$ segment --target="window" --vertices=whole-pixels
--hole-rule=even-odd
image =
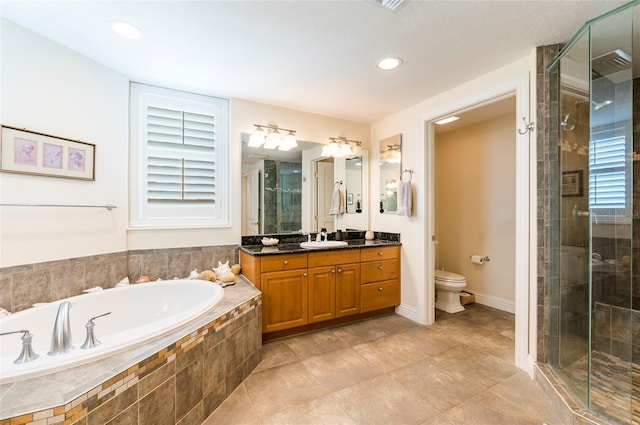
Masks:
[[[161,227],[229,226],[229,200],[228,181],[229,167],[228,100],[131,83],[131,227]]]
[[[629,183],[627,176],[629,166],[626,161],[628,148],[626,142],[627,138],[624,134],[609,132],[594,134],[590,143],[589,156],[589,205],[597,216],[606,217],[629,217],[629,205],[628,201],[630,196]]]

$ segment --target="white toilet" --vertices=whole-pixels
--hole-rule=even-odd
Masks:
[[[437,291],[437,295],[436,308],[449,313],[456,313],[466,310],[462,305],[461,306],[459,293],[466,288],[466,277],[450,272],[436,269],[435,272],[435,287]]]

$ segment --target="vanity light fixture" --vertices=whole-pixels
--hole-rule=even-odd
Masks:
[[[445,118],[435,122],[435,124],[441,125],[450,123],[456,121],[460,119],[460,117],[455,116],[452,116]]]
[[[297,130],[293,130],[280,128],[276,125],[265,125],[253,124],[256,128],[251,135],[248,146],[257,148],[262,146],[266,149],[278,149],[282,151],[288,151],[298,146],[297,143],[295,134]],[[283,139],[281,132],[280,131],[289,132]]]
[[[393,145],[387,145],[387,150],[381,152],[380,158],[380,162],[385,163],[401,163],[401,146],[395,144]]]
[[[398,67],[402,64],[402,60],[400,58],[394,57],[388,57],[379,61],[376,65],[378,69],[383,70],[392,70]]]
[[[331,142],[323,147],[321,154],[322,156],[338,158],[346,157],[359,156],[361,153],[361,142],[359,141],[349,140],[343,137],[330,137]]]
[[[112,23],[112,30],[117,34],[123,37],[133,39],[138,39],[141,35],[141,30],[135,26],[129,23],[121,21],[116,21]]]

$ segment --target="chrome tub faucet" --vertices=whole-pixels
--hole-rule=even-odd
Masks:
[[[72,340],[69,311],[72,305],[68,300],[60,304],[55,320],[51,342],[50,350],[48,353],[49,356],[56,356],[70,351],[74,348]]]

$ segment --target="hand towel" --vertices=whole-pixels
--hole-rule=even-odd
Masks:
[[[405,216],[411,216],[412,208],[412,191],[411,182],[406,182],[401,180],[398,185],[397,198],[397,214]]]
[[[338,185],[336,185],[332,196],[332,202],[331,207],[329,213],[331,215],[339,215],[345,213],[345,205],[344,196]]]

